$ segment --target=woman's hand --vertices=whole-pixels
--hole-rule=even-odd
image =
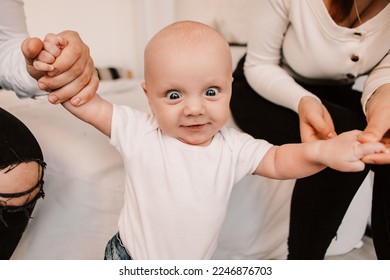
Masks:
[[[365,129],[358,139],[361,143],[374,142],[379,141],[386,145],[387,151],[386,153],[375,154],[364,157],[362,159],[365,163],[380,164],[390,164],[390,151],[389,153],[390,145],[390,84],[385,84],[379,88],[371,97],[367,104],[367,113],[366,113],[368,125]]]
[[[337,135],[335,131],[333,122],[331,117],[326,107],[322,104],[316,99],[312,97],[307,96],[302,98],[298,106],[299,119],[300,123],[301,142],[310,142],[318,140],[324,140],[332,138]]]
[[[55,70],[45,73],[36,70],[33,66],[33,61],[39,54],[43,47],[43,42],[37,38],[28,38],[22,44],[22,51],[25,57],[27,70],[31,76],[38,80],[39,87],[43,90],[50,92],[48,97],[50,102],[54,104],[61,103],[70,99],[73,106],[77,106],[81,105],[89,101],[96,93],[98,86],[98,78],[92,58],[90,56],[89,48],[81,39],[78,33],[73,31],[64,31],[58,34],[65,38],[68,43],[59,56],[53,64]]]

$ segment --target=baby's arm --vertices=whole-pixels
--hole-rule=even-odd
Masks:
[[[61,104],[67,109],[67,110],[80,119],[92,125],[106,135],[110,137],[111,129],[111,124],[113,108],[112,104],[102,98],[96,94],[89,102],[77,107],[73,106],[69,100]],[[62,49],[66,47],[67,43],[63,37],[53,34],[47,34],[44,40],[44,48],[38,56],[33,65],[37,70],[49,72],[53,70],[52,65],[57,57],[61,54]]]
[[[86,103],[80,106],[73,106],[68,100],[62,104],[67,110],[80,119],[92,125],[99,130],[104,134],[110,137],[111,135],[111,125],[113,110],[113,105],[109,102],[96,94],[93,99]]]
[[[382,152],[386,152],[386,148],[383,144],[378,142],[374,143],[360,143],[357,139],[361,131],[354,130],[349,132],[342,133],[334,138],[327,140],[322,140],[298,144],[288,144],[271,148],[264,157],[257,168],[255,174],[271,178],[282,179],[299,178],[309,176],[318,172],[328,166],[334,169],[345,172],[353,172],[362,171],[366,165],[360,159],[369,154]]]

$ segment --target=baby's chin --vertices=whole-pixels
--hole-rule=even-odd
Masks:
[[[205,139],[193,139],[179,138],[175,138],[177,139],[183,143],[188,145],[195,146],[204,147],[208,146],[211,142],[213,138],[212,136],[211,138]]]

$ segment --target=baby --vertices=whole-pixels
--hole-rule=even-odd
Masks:
[[[89,123],[108,136],[123,158],[126,173],[125,184],[125,200],[118,224],[119,231],[106,245],[105,259],[210,259],[217,245],[217,240],[224,220],[231,191],[235,184],[247,175],[254,174],[271,178],[282,179],[298,178],[311,175],[327,167],[347,172],[362,171],[365,165],[360,159],[365,155],[385,151],[385,147],[380,143],[370,143],[362,144],[357,141],[358,131],[344,133],[332,139],[307,143],[276,146],[225,126],[229,116],[229,103],[231,95],[232,73],[232,60],[229,46],[220,34],[208,26],[197,22],[185,21],[169,25],[156,34],[146,46],[144,55],[145,71],[142,86],[153,113],[140,112],[126,106],[114,105],[97,95],[89,102],[79,107],[74,107],[68,101],[62,105],[81,120]],[[55,53],[51,49],[58,44],[58,37],[48,37],[46,56]],[[44,69],[46,60],[36,66]]]

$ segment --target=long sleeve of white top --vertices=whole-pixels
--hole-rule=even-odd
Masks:
[[[356,28],[347,28],[339,26],[331,19],[322,0],[263,0],[254,2],[251,19],[251,29],[249,33],[247,53],[244,70],[248,82],[254,90],[265,98],[275,103],[291,109],[297,112],[298,105],[302,97],[314,95],[296,83],[294,79],[304,82],[318,83],[325,82],[350,84],[359,76],[369,74],[363,88],[362,103],[364,109],[368,99],[379,86],[390,82],[390,57],[389,53],[390,43],[390,4],[375,17]],[[359,60],[352,61],[353,56],[358,56]]]
[[[21,44],[28,35],[25,16],[24,12],[23,1],[17,0],[1,0],[0,3],[0,86],[6,89],[13,90],[20,97],[32,97],[44,94],[44,92],[40,91],[37,85],[37,81],[30,76],[26,69],[26,65],[24,57],[21,51]]]

